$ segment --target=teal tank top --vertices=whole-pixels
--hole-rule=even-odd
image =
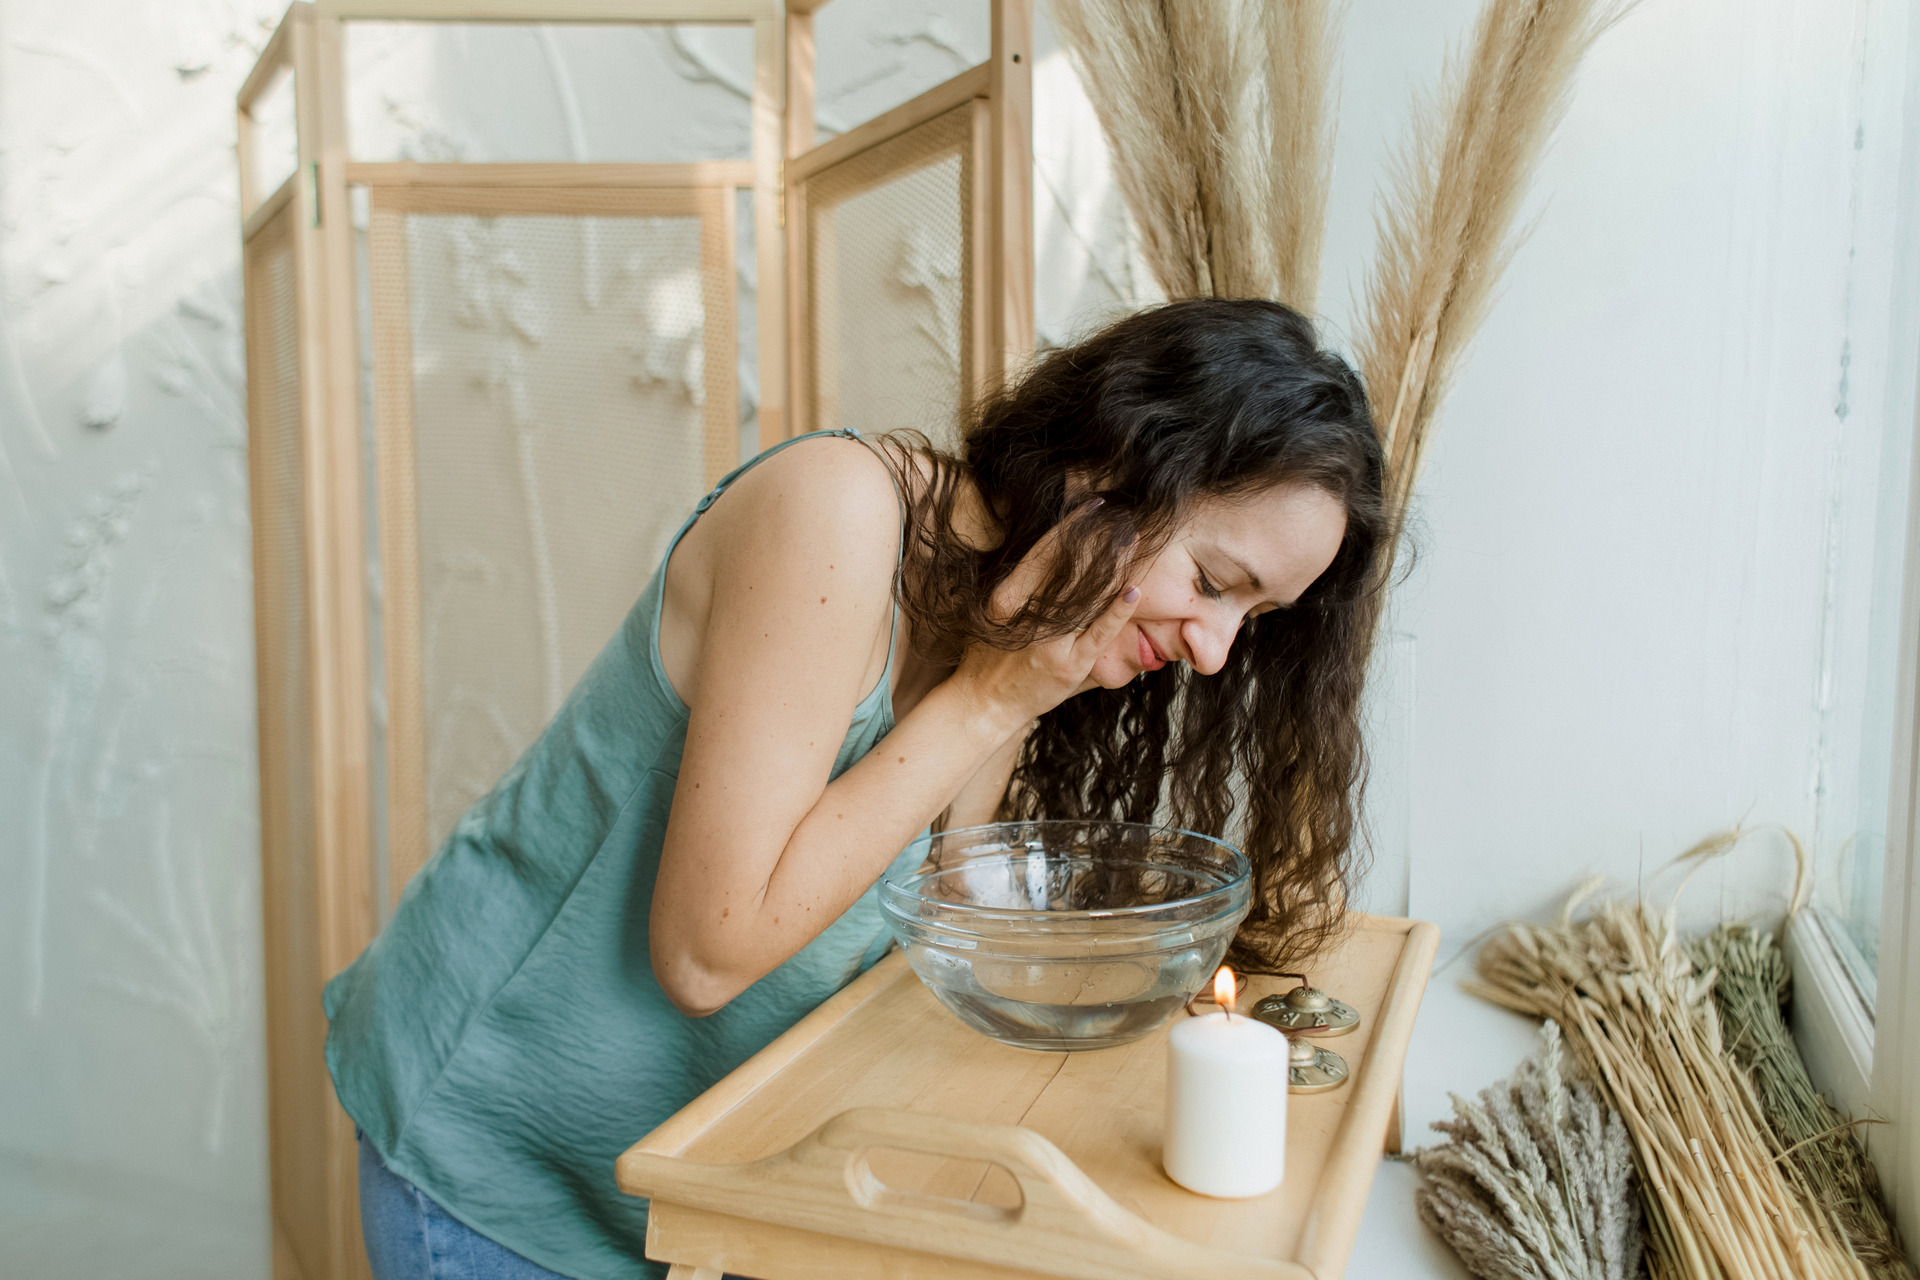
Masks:
[[[615,1157],[882,957],[888,945],[874,887],[806,947],[708,1018],[690,1018],[675,1010],[650,971],[648,934],[651,900],[689,717],[663,667],[658,641],[666,563],[686,531],[736,477],[789,441],[729,474],[683,523],[643,594],[542,735],[488,794],[476,802],[405,891],[384,931],[325,990],[326,1056],[338,1098],[390,1167],[472,1228],[555,1272],[585,1280],[663,1276],[666,1268],[643,1260],[647,1205],[616,1190]],[[839,777],[893,727],[891,642],[884,674],[855,710],[831,774]]]

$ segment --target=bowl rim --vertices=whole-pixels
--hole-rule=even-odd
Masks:
[[[960,920],[1033,920],[1065,922],[1092,919],[1125,919],[1167,911],[1221,897],[1230,903],[1238,890],[1244,890],[1248,901],[1242,912],[1251,907],[1252,861],[1241,847],[1217,837],[1175,826],[1114,820],[1111,825],[1129,826],[1167,835],[1192,837],[1227,850],[1240,868],[1229,882],[1200,894],[1139,906],[1055,911],[1035,908],[988,907],[929,898],[901,885],[890,868],[879,880],[882,911],[921,926],[948,932],[967,932]],[[902,853],[921,845],[930,846],[934,840],[995,829],[1044,826],[1082,826],[1105,819],[1022,819],[982,824],[918,836]],[[936,923],[917,917],[905,917],[895,905],[895,898],[938,903],[954,914]],[[904,875],[920,875],[919,865]],[[1012,847],[994,852],[1014,852]]]

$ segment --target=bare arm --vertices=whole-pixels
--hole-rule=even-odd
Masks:
[[[1035,716],[1085,685],[1087,669],[1132,612],[1120,602],[1084,633],[1006,653],[971,650],[957,672],[929,693],[876,748],[830,785],[827,778],[856,704],[876,634],[887,624],[899,520],[891,484],[870,457],[856,470],[844,450],[798,449],[742,478],[733,517],[718,535],[711,607],[701,637],[689,727],[650,914],[653,973],[676,1005],[693,1016],[713,1012],[800,949],[847,909],[897,855]]]
[[[994,822],[998,813],[1019,755],[1033,727],[1031,721],[1010,736],[982,764],[955,796],[945,815],[945,829],[951,830]]]

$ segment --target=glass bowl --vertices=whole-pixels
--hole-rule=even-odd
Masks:
[[[1205,835],[1133,822],[1031,821],[977,826],[924,837],[912,847],[923,854],[914,872],[886,874],[878,892],[884,919],[911,966],[936,997],[968,1026],[1009,1045],[1049,1051],[1107,1048],[1141,1038],[1164,1024],[1210,981],[1251,902],[1250,862],[1240,850]]]

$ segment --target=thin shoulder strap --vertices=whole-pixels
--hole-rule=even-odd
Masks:
[[[831,433],[858,441],[869,449],[884,468],[895,490],[901,517],[901,529],[896,552],[896,561],[894,601],[889,634],[889,646],[885,669],[890,679],[897,643],[900,610],[899,597],[901,586],[900,574],[903,567],[908,531],[909,509],[896,469],[881,452],[878,446],[853,428],[841,428]]]
[[[784,450],[805,440],[826,436],[847,435],[846,431],[834,430],[808,433],[782,440],[739,465],[723,476],[697,504],[693,514],[694,519],[703,513],[741,476],[765,460]]]
[[[901,532],[896,552],[895,590],[886,669],[890,677],[896,647],[899,621],[899,576],[905,553],[908,511],[905,497],[895,470],[876,445],[852,427],[808,433],[781,441],[728,473],[699,502],[669,544],[667,553],[669,557],[690,528],[737,478],[772,455],[801,441],[822,436],[836,436],[858,441],[867,447],[886,470],[895,490],[901,513]]]

